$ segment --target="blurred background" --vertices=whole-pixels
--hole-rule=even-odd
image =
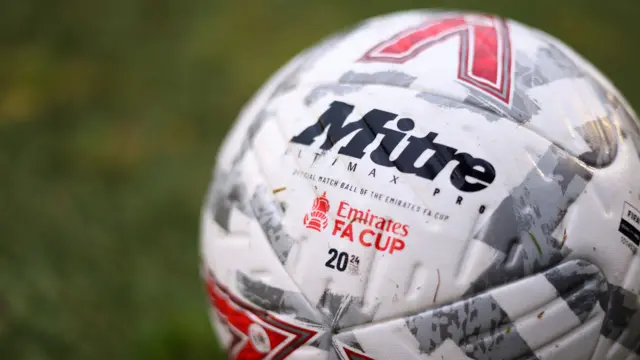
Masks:
[[[241,106],[263,81],[290,57],[326,35],[372,15],[404,9],[427,7],[464,8],[498,13],[551,32],[582,53],[611,78],[636,108],[640,107],[640,26],[640,0],[479,0],[475,1],[345,0],[62,0],[3,0],[0,7],[0,359],[110,359],[220,359],[206,313],[207,304],[199,281],[197,248],[199,212],[218,144]]]

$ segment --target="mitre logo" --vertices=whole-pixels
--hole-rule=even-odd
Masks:
[[[328,224],[328,219],[327,214],[330,208],[330,205],[329,201],[326,197],[326,192],[323,192],[323,194],[315,199],[312,206],[312,210],[304,216],[304,224],[306,228],[314,230],[320,232],[326,228]]]
[[[369,110],[360,120],[347,122],[347,119],[354,110],[355,106],[335,100],[316,122],[291,139],[292,143],[310,146],[320,137],[325,140],[319,145],[320,150],[330,150],[344,138],[349,138],[348,142],[339,148],[338,154],[361,160],[367,155],[374,164],[385,167],[394,167],[401,173],[414,175],[432,181],[444,171],[448,164],[452,162],[456,164],[449,174],[449,181],[454,187],[463,192],[475,192],[485,189],[495,180],[496,173],[492,164],[485,160],[460,151],[456,148],[435,141],[439,134],[435,132],[429,132],[423,137],[408,136],[408,132],[414,129],[415,121],[409,118],[399,118],[394,125],[397,130],[387,126],[399,115],[378,109]],[[408,144],[400,151],[395,151],[404,138]],[[369,145],[380,138],[379,144],[374,150],[369,150]],[[423,161],[426,152],[431,155]]]

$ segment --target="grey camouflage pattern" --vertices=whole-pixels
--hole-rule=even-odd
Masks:
[[[480,295],[410,317],[406,320],[408,328],[418,341],[420,352],[430,354],[440,346],[444,341],[451,339],[470,357],[477,360],[493,360],[527,358],[532,360],[536,358],[533,352],[518,333],[517,329],[513,328],[512,321],[496,300],[488,292]]]
[[[245,298],[254,304],[265,310],[280,314],[289,315],[306,322],[320,324],[324,321],[316,309],[311,306],[306,298],[301,293],[297,292],[286,291],[254,280],[249,276],[237,271],[236,276],[238,290]]]
[[[569,249],[560,247],[561,240],[553,237],[552,233],[564,217],[568,208],[582,192],[591,178],[592,171],[567,153],[552,145],[547,152],[525,178],[521,184],[510,191],[510,195],[503,200],[491,216],[488,222],[473,238],[483,242],[499,251],[492,264],[471,286],[466,295],[470,295],[535,273],[559,263],[569,253]]]
[[[364,324],[373,321],[373,316],[362,311],[363,302],[363,298],[346,295],[336,294],[327,289],[323,293],[316,306],[328,319],[332,329],[338,330],[345,328]]]
[[[239,170],[228,172],[218,171],[216,175],[217,181],[213,183],[209,190],[207,206],[210,208],[213,219],[220,227],[226,231],[230,231],[229,221],[234,208],[249,217],[252,217],[252,212],[248,203],[248,190],[242,182],[233,181],[239,176]]]
[[[248,190],[243,182],[237,181],[242,175],[239,164],[245,157],[252,147],[256,137],[263,125],[269,118],[269,113],[265,111],[260,111],[250,124],[246,131],[245,136],[230,164],[230,170],[226,171],[220,168],[216,169],[215,176],[216,180],[211,186],[208,193],[207,206],[211,207],[214,221],[227,231],[229,231],[229,220],[231,212],[234,207],[247,216],[252,217],[252,211],[249,204]]]
[[[518,52],[515,57],[515,71],[513,97],[509,107],[497,102],[485,93],[469,88],[470,94],[463,102],[472,106],[479,107],[505,117],[519,124],[525,124],[540,111],[539,105],[527,94],[529,90],[538,87],[563,79],[579,78],[587,75],[559,49],[552,44],[545,48],[540,48],[537,52],[534,59],[530,59],[525,53]]]
[[[608,288],[605,277],[598,268],[594,265],[585,261],[572,261],[551,269],[544,273],[544,275],[549,283],[550,282],[582,324],[584,323],[598,304],[602,309],[606,309]]]
[[[410,87],[416,78],[407,74],[397,71],[384,71],[372,73],[360,73],[352,71],[348,71],[339,78],[336,84],[325,84],[314,87],[305,98],[304,102],[306,106],[310,106],[322,98],[328,95],[344,95],[353,92],[360,91],[365,85],[382,85],[406,88]]]
[[[609,291],[607,295],[607,301],[606,316],[600,333],[607,338],[613,340],[636,354],[640,355],[640,323],[640,297],[636,294],[626,289],[609,284]]]
[[[293,237],[284,229],[283,212],[281,208],[274,198],[269,192],[267,188],[263,186],[259,186],[256,190],[251,198],[250,202],[255,218],[260,225],[265,235],[276,255],[281,263],[285,263],[290,251],[293,246],[295,241]]]
[[[535,352],[521,335],[519,329],[534,325],[519,322],[520,318],[510,318],[497,299],[493,296],[494,290],[486,292],[405,318],[405,324],[419,343],[418,351],[423,354],[432,354],[447,340],[453,340],[469,358],[479,360],[527,359],[532,360],[539,359]],[[600,270],[592,264],[582,260],[573,260],[561,264],[536,276],[546,278],[556,289],[558,298],[565,299],[569,304],[568,310],[574,314],[582,325],[597,308],[602,309],[608,295],[607,284]],[[357,342],[357,329],[343,333],[336,336],[341,342],[357,349],[362,349]],[[375,324],[374,327],[386,324]]]

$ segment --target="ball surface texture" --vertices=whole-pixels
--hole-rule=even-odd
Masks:
[[[485,14],[427,10],[395,13],[369,19],[302,52],[271,77],[242,110],[220,148],[201,219],[201,270],[210,304],[209,313],[220,343],[233,359],[304,360],[436,360],[640,360],[640,154],[640,132],[634,112],[611,83],[578,53],[548,34],[515,21]]]

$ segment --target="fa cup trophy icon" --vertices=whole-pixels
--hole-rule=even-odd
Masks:
[[[306,228],[314,230],[320,232],[327,227],[328,221],[327,214],[330,208],[329,200],[326,197],[326,192],[323,192],[323,194],[315,199],[312,206],[312,210],[304,216],[304,224]]]

